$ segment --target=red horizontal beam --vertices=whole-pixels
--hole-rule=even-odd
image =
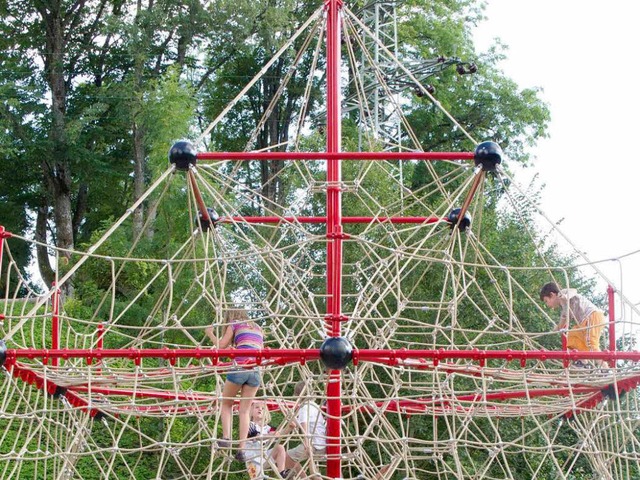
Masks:
[[[483,362],[487,360],[519,360],[523,361],[532,360],[566,360],[570,361],[599,359],[604,360],[619,360],[640,361],[640,351],[606,351],[596,352],[553,350],[481,350],[477,349],[459,350],[447,350],[443,349],[433,350],[410,350],[406,349],[394,350],[380,350],[365,349],[361,350],[354,350],[354,362],[367,361],[394,364],[399,360],[415,359],[432,360],[436,365],[441,360],[465,359]]]
[[[474,160],[474,152],[202,152],[197,154],[197,160],[428,160],[432,161],[437,160]]]
[[[328,221],[326,216],[295,217],[291,216],[284,217],[270,216],[234,216],[232,217],[220,217],[218,221],[220,223],[242,222],[247,223],[279,223],[283,222],[292,223],[315,223],[324,224]],[[377,217],[356,216],[352,217],[342,217],[342,224],[384,223],[403,224],[431,224],[439,222],[449,222],[448,218],[444,217]]]
[[[264,359],[274,359],[279,363],[285,363],[289,360],[303,361],[319,359],[319,349],[298,349],[294,350],[278,349],[263,349],[259,350],[239,349],[219,349],[203,348],[181,349],[137,349],[133,348],[125,349],[38,349],[28,348],[26,349],[7,349],[5,365],[10,365],[19,359],[46,359],[59,358],[63,359],[86,358],[89,363],[93,361],[108,358],[118,358],[136,360],[147,358],[161,358],[170,361],[182,358],[208,358],[215,361],[225,357],[231,358],[242,357],[255,358],[258,364]]]
[[[271,349],[249,350],[198,348],[182,349],[40,349],[27,348],[29,349],[7,349],[5,365],[9,365],[16,360],[22,358],[34,359],[69,358],[86,358],[91,361],[106,358],[127,358],[131,359],[154,358],[161,358],[169,360],[181,358],[208,358],[215,360],[224,357],[232,358],[239,357],[255,358],[259,364],[265,359],[275,359],[285,363],[289,360],[310,361],[319,359],[319,349]],[[395,364],[398,360],[415,359],[431,360],[437,362],[441,360],[464,359],[476,361],[483,361],[495,359],[506,360],[573,360],[588,359],[640,361],[640,351],[606,351],[596,352],[533,350],[528,351],[516,350],[487,350],[469,349],[465,350],[425,349],[399,349],[395,350],[353,349],[353,362],[368,361]]]

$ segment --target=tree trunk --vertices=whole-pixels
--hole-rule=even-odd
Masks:
[[[262,161],[261,170],[262,193],[265,199],[265,208],[274,213],[279,213],[284,199],[284,183],[280,175],[280,172],[284,166],[284,161],[280,160]],[[283,140],[283,132],[288,132],[289,124],[281,124],[281,110],[282,106],[280,98],[268,116],[263,133],[258,137],[259,149],[267,148],[268,146],[280,144]],[[273,98],[277,92],[281,76],[282,62],[279,62],[275,69],[277,73],[272,76],[267,75],[263,80],[263,112],[267,111]],[[278,150],[284,150],[283,147],[278,147]]]
[[[36,255],[37,263],[41,277],[47,287],[50,287],[55,279],[55,272],[52,268],[49,258],[49,252],[47,246],[47,229],[49,206],[46,197],[42,196],[41,204],[37,210],[36,223],[34,235],[36,241],[39,243],[36,248]]]
[[[75,210],[72,224],[72,228],[74,235],[74,242],[77,241],[77,237],[82,221],[84,218],[88,208],[89,194],[89,186],[85,183],[83,183],[79,186],[75,206]]]
[[[46,186],[53,200],[53,207],[55,227],[55,242],[57,247],[62,249],[60,256],[68,261],[71,255],[69,251],[74,248],[73,216],[71,196],[71,175],[66,134],[66,115],[67,87],[64,75],[64,53],[65,43],[63,25],[63,14],[59,0],[48,3],[49,7],[41,6],[40,11],[46,27],[46,38],[45,67],[48,81],[51,92],[51,110],[52,118],[50,134],[50,139],[52,146],[52,155],[50,159],[44,159],[43,164]],[[64,293],[71,294],[70,285]],[[40,272],[45,279],[46,272]]]
[[[134,202],[144,194],[145,186],[144,171],[145,159],[144,134],[134,119],[133,127],[134,173]],[[140,205],[135,211],[133,217],[133,238],[137,238],[142,231],[144,223],[144,206]]]

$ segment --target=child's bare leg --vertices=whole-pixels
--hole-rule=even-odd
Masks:
[[[278,472],[285,470],[286,452],[283,445],[277,445],[272,450],[270,455],[273,461],[276,466]]]
[[[223,387],[221,409],[221,419],[223,434],[223,438],[227,439],[231,439],[232,425],[232,409],[235,397],[242,387],[227,380]]]
[[[296,474],[300,473],[302,470],[301,464],[298,462],[292,459],[289,455],[285,453],[285,468],[293,470]]]
[[[239,410],[238,414],[239,418],[239,448],[243,450],[248,434],[250,419],[250,411],[251,405],[259,387],[254,387],[244,384],[241,389],[241,398],[239,404]]]

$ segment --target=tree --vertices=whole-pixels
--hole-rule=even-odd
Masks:
[[[57,246],[64,263],[77,242],[90,237],[93,230],[108,217],[120,215],[143,192],[150,175],[146,168],[148,143],[146,136],[156,134],[156,125],[145,111],[148,99],[157,100],[155,80],[161,78],[172,65],[193,67],[192,46],[206,33],[211,17],[205,13],[199,3],[149,2],[146,7],[141,3],[96,1],[75,3],[63,1],[50,2],[24,1],[4,2],[5,20],[1,28],[4,51],[10,52],[10,62],[0,81],[11,99],[1,115],[14,145],[13,151],[20,151],[26,165],[40,165],[40,172],[26,168],[15,188],[29,193],[24,213],[34,212],[34,238],[43,243],[50,241]],[[39,246],[36,253],[40,274],[48,286],[55,278],[57,265],[51,265],[50,252]],[[188,127],[182,122],[163,132],[168,135],[186,135]],[[135,212],[136,228],[140,229],[144,219],[142,207]],[[15,223],[16,231],[26,232],[30,222]],[[187,108],[190,119],[194,108],[182,103],[177,108]],[[25,256],[23,267],[30,262]]]
[[[300,57],[296,56],[307,35],[302,35],[268,70],[240,102],[237,115],[228,117],[212,134],[213,149],[228,150],[270,149],[277,151],[286,150],[292,124],[304,98],[306,84],[312,73],[311,52],[307,50]],[[235,48],[216,72],[213,82],[205,86],[205,112],[210,117],[215,117],[248,81],[256,75],[302,24],[317,6],[310,3],[293,0],[279,2],[270,1],[254,2],[236,2],[233,10],[242,12],[242,24],[250,26],[242,33],[248,37],[234,39]],[[246,183],[250,185],[260,185],[267,210],[278,209],[286,197],[286,186],[280,173],[284,165],[282,160],[262,161],[259,165],[248,165]],[[312,111],[319,98],[318,84],[314,81],[314,87],[308,99],[308,111]],[[211,56],[210,63],[216,63],[216,58]],[[286,89],[282,88],[287,78]]]

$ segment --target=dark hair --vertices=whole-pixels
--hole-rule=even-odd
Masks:
[[[559,294],[560,290],[558,286],[555,282],[550,282],[542,286],[540,293],[540,299],[542,300],[546,297],[550,296],[552,294]]]

